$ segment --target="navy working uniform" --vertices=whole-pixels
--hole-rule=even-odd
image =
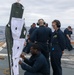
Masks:
[[[50,53],[50,46],[51,38],[50,38],[47,43],[48,45],[49,51]],[[47,27],[49,31],[53,32],[52,31],[51,28]]]
[[[69,51],[73,49],[72,44],[71,46],[71,42],[67,36],[68,34],[71,39],[71,37],[72,31],[70,31],[66,28],[64,31],[66,43],[66,47]]]
[[[28,39],[26,40],[26,44],[27,43],[25,48],[24,46],[23,52],[27,53],[28,55],[30,52],[30,48],[32,44],[32,42],[27,42],[29,41],[28,40],[30,41],[30,38]],[[29,34],[31,36],[33,32],[38,28],[36,27],[32,27],[31,29],[30,27]]]
[[[62,75],[62,71],[61,62],[62,52],[64,51],[65,47],[65,39],[64,34],[59,28],[58,30],[53,32],[51,42],[51,54],[50,52],[51,59],[51,63],[53,71],[53,75]]]
[[[48,64],[49,62],[49,51],[47,43],[47,41],[51,39],[52,31],[48,29],[48,28],[44,26],[40,26],[40,27],[36,29],[33,33],[30,38],[33,43],[36,43],[34,42],[38,43],[38,44],[40,47],[42,54],[46,57]]]
[[[30,39],[29,37],[26,41],[26,46],[24,47],[23,52],[27,53],[28,55],[30,53],[30,49],[32,45],[31,41],[30,43]]]
[[[22,63],[21,66],[23,70],[26,70],[26,73],[23,75],[49,75],[49,69],[48,64],[46,60],[46,59],[43,54],[39,53],[36,55],[32,55],[30,59],[29,60],[27,59],[24,60],[25,63]]]
[[[29,31],[29,35],[31,35],[36,28],[37,30],[37,27],[31,27]]]

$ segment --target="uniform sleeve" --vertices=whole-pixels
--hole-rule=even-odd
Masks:
[[[32,60],[31,62],[32,57],[32,55],[30,59],[25,59],[24,62],[25,63],[31,66],[32,66]]]
[[[43,65],[43,61],[41,59],[37,59],[32,67],[28,65],[27,65],[24,63],[21,64],[22,69],[25,70],[26,70],[33,73],[37,72],[42,66]]]
[[[24,62],[29,65],[31,64],[29,60],[27,59],[25,59]]]
[[[34,31],[30,37],[32,43],[33,42],[37,41],[37,29],[35,30]]]
[[[63,52],[66,47],[65,37],[63,32],[60,32],[58,35],[58,39],[60,47],[61,47],[61,48]]]

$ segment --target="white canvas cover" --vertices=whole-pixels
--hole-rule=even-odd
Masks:
[[[24,24],[24,19],[16,18],[12,18],[11,23],[11,27],[12,35],[13,39],[19,39],[21,34],[22,28]]]
[[[12,18],[11,23],[11,28],[13,40],[12,54],[12,58],[13,62],[12,69],[14,75],[19,75],[19,63],[18,65],[20,58],[20,56],[22,52],[24,46],[25,40],[25,38],[20,38],[20,37],[24,23],[24,20],[19,18]],[[23,31],[23,33],[24,33],[24,32]]]

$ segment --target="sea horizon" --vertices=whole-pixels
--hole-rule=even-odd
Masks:
[[[0,26],[0,42],[4,42],[5,40],[5,26]],[[73,41],[74,39],[74,27],[73,29],[73,33],[71,38],[72,38]],[[27,31],[27,35],[30,28],[29,26],[26,26]],[[66,28],[61,28],[62,31],[66,30],[64,29]]]

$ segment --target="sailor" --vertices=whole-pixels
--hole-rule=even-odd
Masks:
[[[38,43],[38,44],[40,47],[41,52],[45,57],[48,63],[48,64],[50,68],[49,57],[49,53],[48,42],[51,38],[52,33],[51,30],[50,31],[47,27],[43,26],[45,25],[45,21],[43,19],[39,19],[37,25],[40,27],[36,29],[33,33],[30,38],[32,40],[30,41],[34,43]],[[49,71],[50,73],[50,70]]]
[[[34,22],[31,26],[30,30],[29,31],[29,35],[31,35],[36,28],[37,30],[36,24]]]
[[[67,26],[69,27],[64,30],[64,31],[66,43],[66,49],[68,49],[68,51],[71,51],[73,48],[71,44],[71,40],[72,30],[71,26]]]
[[[52,23],[52,27],[53,27],[55,31],[53,32],[51,40],[51,50],[50,55],[51,59],[51,63],[53,71],[53,75],[62,75],[61,59],[63,52],[64,54],[65,44],[65,38],[64,33],[60,30],[61,24],[59,20],[54,20]]]
[[[31,47],[31,51],[32,57],[31,55],[30,59],[26,59],[26,57],[22,54],[21,53],[21,58],[25,59],[24,60],[24,62],[20,61],[19,62],[19,63],[24,71],[25,69],[26,71],[24,75],[49,75],[50,71],[49,73],[49,69],[47,61],[43,54],[40,52],[40,49],[38,44],[33,44]]]
[[[30,35],[27,35],[26,43],[24,45],[23,52],[29,54],[30,53],[30,49],[32,44],[30,40]]]

